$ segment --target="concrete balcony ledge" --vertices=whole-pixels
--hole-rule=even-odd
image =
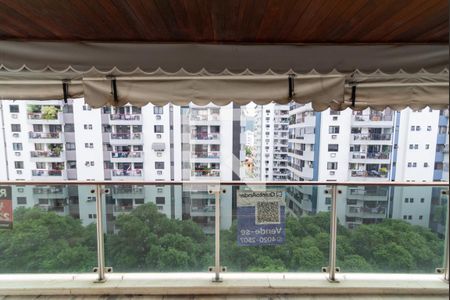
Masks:
[[[229,273],[222,274],[223,282],[217,283],[211,281],[213,273],[113,273],[107,275],[107,281],[102,283],[95,283],[96,274],[52,274],[0,275],[0,295],[11,296],[94,296],[115,295],[132,296],[145,295],[162,296],[179,295],[202,296],[222,295],[226,296],[247,295],[281,295],[314,296],[314,300],[321,296],[328,296],[332,299],[356,299],[360,297],[377,296],[376,300],[383,296],[390,296],[389,299],[448,299],[449,287],[441,275],[391,274],[337,274],[338,284],[327,281],[326,273]],[[350,298],[340,298],[346,296]]]

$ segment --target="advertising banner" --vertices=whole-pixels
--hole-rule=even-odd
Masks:
[[[237,241],[239,246],[249,246],[276,245],[284,243],[285,239],[285,200],[283,191],[274,190],[272,191],[238,191],[237,196]]]
[[[0,229],[10,229],[12,228],[13,220],[12,199],[11,191],[11,187],[1,186],[0,187]]]

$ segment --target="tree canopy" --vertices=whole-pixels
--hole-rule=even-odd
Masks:
[[[214,237],[204,233],[199,225],[189,220],[178,220],[170,219],[158,211],[154,204],[143,204],[129,213],[118,216],[115,222],[115,232],[105,236],[105,246],[106,264],[121,272],[205,271],[214,261]],[[30,209],[16,209],[13,229],[0,231],[0,273],[39,272],[89,272],[96,264],[96,242],[94,225],[83,227],[80,221],[68,216],[60,216],[52,212],[44,212],[36,208]],[[429,229],[411,225],[401,220],[385,220],[379,224],[362,225],[352,231],[339,224],[337,244],[337,264],[343,272],[407,272],[414,273],[431,272],[442,264],[443,252],[443,241]],[[286,239],[284,244],[276,246],[264,246],[242,247],[236,243],[236,224],[234,221],[230,229],[221,231],[221,253],[222,265],[227,266],[230,271],[280,272],[285,271],[318,272],[322,266],[328,266],[329,236],[329,213],[319,213],[313,216],[305,216],[298,218],[291,216],[286,217]]]

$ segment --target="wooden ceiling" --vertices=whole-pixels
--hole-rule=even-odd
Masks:
[[[0,0],[0,39],[21,40],[66,41],[127,41],[163,43],[181,42],[202,43],[396,43],[447,43],[449,39],[449,12],[447,0],[169,0]]]

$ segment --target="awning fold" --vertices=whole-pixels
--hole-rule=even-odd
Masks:
[[[369,107],[381,110],[387,107],[397,110],[407,107],[421,109],[427,106],[437,109],[448,107],[449,98],[448,75],[448,45],[411,45],[345,46],[265,45],[242,46],[224,45],[158,45],[90,43],[28,43],[0,41],[0,99],[25,100],[46,100],[63,99],[62,81],[68,83],[69,98],[84,98],[87,103],[94,107],[130,104],[141,106],[151,103],[158,105],[168,104],[185,105],[191,102],[200,105],[210,104],[225,105],[231,102],[242,105],[252,102],[263,105],[272,102],[284,104],[294,101],[298,103],[311,103],[315,110],[320,111],[330,108],[340,111],[349,107],[357,110]],[[294,78],[294,95],[289,96],[289,76]],[[117,102],[112,94],[111,79],[116,80]],[[356,96],[352,99],[353,86]]]

